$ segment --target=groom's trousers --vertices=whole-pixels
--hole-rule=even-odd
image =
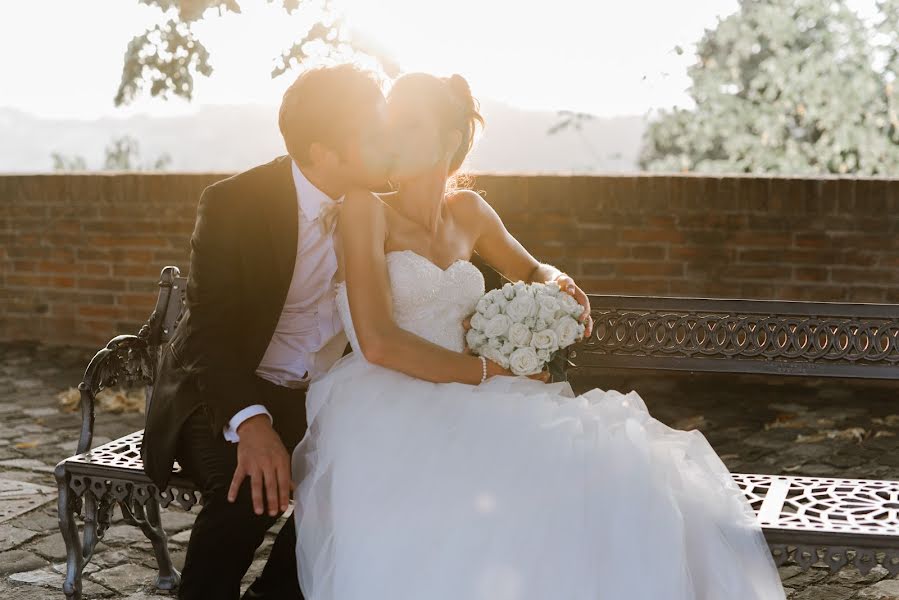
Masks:
[[[257,516],[253,510],[249,477],[244,481],[234,503],[227,501],[227,494],[237,463],[237,444],[226,441],[221,432],[212,432],[207,414],[202,409],[196,411],[186,422],[179,435],[176,457],[184,472],[202,491],[205,500],[191,531],[178,598],[184,600],[212,599],[217,600],[237,600],[240,596],[240,584],[268,530],[278,519],[266,513]],[[278,532],[267,561],[260,576],[254,582],[244,598],[290,600],[303,599],[297,580],[295,527],[292,514]],[[305,390],[282,387],[257,377],[262,400],[272,415],[274,427],[290,454],[306,430],[305,410]]]

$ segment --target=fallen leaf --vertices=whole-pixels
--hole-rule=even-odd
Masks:
[[[798,434],[795,442],[808,443],[834,439],[851,440],[859,442],[863,440],[866,434],[866,429],[859,427],[851,427],[840,430],[835,429],[821,430],[813,434],[808,435]]]
[[[707,425],[704,415],[693,415],[695,416],[686,417],[675,422],[672,426],[675,429],[683,430],[700,429],[705,425]]]
[[[102,389],[95,398],[95,409],[99,412],[121,413],[132,412],[145,413],[145,392],[143,388],[135,390],[125,390],[120,388],[115,390],[111,389]],[[57,396],[62,409],[68,412],[78,411],[80,407],[80,391],[75,388],[70,388]]]
[[[71,387],[66,390],[58,394],[57,398],[62,409],[67,412],[73,412],[79,409],[80,401],[80,393],[78,389]]]

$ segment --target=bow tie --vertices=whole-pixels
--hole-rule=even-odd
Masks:
[[[343,201],[343,197],[339,198],[339,199],[322,204],[319,213],[318,218],[322,231],[325,235],[329,235],[333,233],[339,214],[340,205]]]

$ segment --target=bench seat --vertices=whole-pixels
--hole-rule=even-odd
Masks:
[[[155,496],[161,508],[166,508],[174,500],[185,510],[189,510],[196,504],[202,504],[202,498],[191,481],[181,475],[181,467],[175,462],[167,489],[159,491],[144,471],[141,455],[141,448],[144,430],[140,430],[64,460],[65,468],[69,475],[69,485],[73,493],[80,498],[89,487],[95,498],[101,498],[108,493],[120,502],[130,499],[140,502]]]
[[[894,576],[899,572],[899,481],[821,477],[731,473],[734,480],[743,491],[754,510],[778,565],[788,561],[789,547],[794,546],[792,558],[804,571],[819,561],[818,550],[824,552],[821,558],[832,572],[851,562],[865,575],[878,562]],[[854,551],[851,557],[847,556],[848,550]]]

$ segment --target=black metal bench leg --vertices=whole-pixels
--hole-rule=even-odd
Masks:
[[[58,467],[55,472],[58,488],[58,519],[60,531],[65,544],[67,561],[66,575],[63,586],[63,590],[67,600],[80,600],[82,589],[82,575],[84,562],[79,534],[75,519],[76,515],[76,501],[69,486],[69,477],[64,468]]]
[[[150,541],[153,547],[159,571],[155,581],[156,589],[170,591],[176,589],[180,583],[180,573],[173,565],[167,545],[167,537],[161,523],[159,501],[154,497],[150,497],[142,509],[144,513],[143,518],[138,519],[138,523],[146,536]]]

